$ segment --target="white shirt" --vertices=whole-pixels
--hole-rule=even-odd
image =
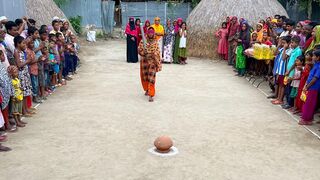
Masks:
[[[7,55],[9,59],[15,58],[14,57],[14,52],[15,48],[14,43],[14,37],[9,34],[6,34],[5,39],[4,41],[6,45]]]
[[[7,53],[5,48],[3,44],[0,44],[0,50],[4,53],[5,59],[4,63],[3,61],[2,63],[6,69],[10,66],[7,56]]]
[[[280,35],[280,37],[289,36],[287,35],[296,36],[297,34],[297,32],[293,30],[292,29],[291,33],[288,31],[283,31]]]
[[[25,31],[21,31],[23,32],[19,35],[22,36],[23,38],[27,38],[28,36],[28,30],[23,30]]]

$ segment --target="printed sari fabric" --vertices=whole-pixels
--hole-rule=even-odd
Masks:
[[[152,97],[155,95],[155,91],[156,73],[161,70],[161,66],[160,53],[157,41],[155,40],[148,41],[150,40],[147,41],[145,48],[143,42],[139,43],[138,51],[141,57],[140,66],[140,72],[141,80],[144,91],[148,92],[148,95]]]

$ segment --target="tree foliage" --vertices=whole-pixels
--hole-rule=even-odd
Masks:
[[[316,3],[320,5],[320,0],[280,0],[278,1],[282,3],[283,4],[285,4],[289,6],[289,7],[292,6],[297,3],[300,11],[306,11],[308,15],[308,18],[311,19],[312,15],[313,7],[313,3]]]
[[[70,0],[54,0],[54,2],[58,5],[56,6],[60,7],[69,1]]]

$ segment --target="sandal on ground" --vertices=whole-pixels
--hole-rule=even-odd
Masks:
[[[0,152],[6,152],[11,151],[11,148],[4,146],[3,147],[0,143]]]
[[[37,109],[33,107],[29,108],[31,111],[36,111]]]
[[[154,102],[154,99],[151,97],[149,97],[149,102]]]
[[[306,121],[302,120],[300,120],[298,124],[301,125],[310,126],[314,123]]]
[[[0,136],[0,142],[6,142],[7,140],[7,136]]]
[[[12,133],[19,131],[18,130],[16,126],[12,126],[11,128],[6,130],[7,132]]]

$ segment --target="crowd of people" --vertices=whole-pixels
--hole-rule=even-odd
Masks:
[[[227,17],[225,22],[223,22],[221,28],[216,32],[216,36],[219,40],[217,51],[221,58],[228,61],[229,65],[234,67],[237,76],[241,77],[247,75],[252,76],[259,75],[263,75],[267,76],[272,90],[274,93],[267,98],[274,99],[270,102],[275,105],[279,105],[295,114],[300,115],[301,119],[299,125],[313,125],[314,115],[320,104],[320,96],[318,96],[320,89],[320,25],[316,22],[307,20],[296,23],[292,20],[284,16],[276,15],[273,17],[269,17],[265,20],[261,20],[253,27],[249,25],[248,21],[242,18],[232,17]],[[263,58],[259,58],[258,54],[262,54]],[[271,52],[271,55],[265,55]]]
[[[169,18],[167,21],[165,26],[161,25],[161,20],[158,16],[154,20],[154,24],[151,24],[149,20],[145,20],[144,26],[141,25],[141,21],[139,18],[135,19],[131,17],[126,27],[125,33],[127,37],[127,62],[131,63],[135,63],[139,61],[138,52],[138,47],[140,43],[146,43],[147,32],[150,28],[154,30],[160,53],[160,56],[162,63],[169,63],[180,64],[184,65],[188,63],[186,61],[187,59],[187,25],[182,18],[178,18],[172,22]]]
[[[47,98],[51,94],[59,87],[66,85],[66,81],[72,80],[72,76],[76,74],[77,67],[79,63],[78,53],[80,49],[76,36],[69,28],[69,21],[55,17],[53,19],[52,24],[38,26],[37,22],[33,19],[29,19],[25,17],[14,21],[8,20],[4,15],[0,19],[0,80],[0,143],[7,140],[7,132],[15,132],[20,128],[26,127],[27,122],[22,118],[29,118],[36,114],[36,110],[33,104],[43,103]],[[0,151],[7,151],[12,150],[9,148],[0,144]]]

